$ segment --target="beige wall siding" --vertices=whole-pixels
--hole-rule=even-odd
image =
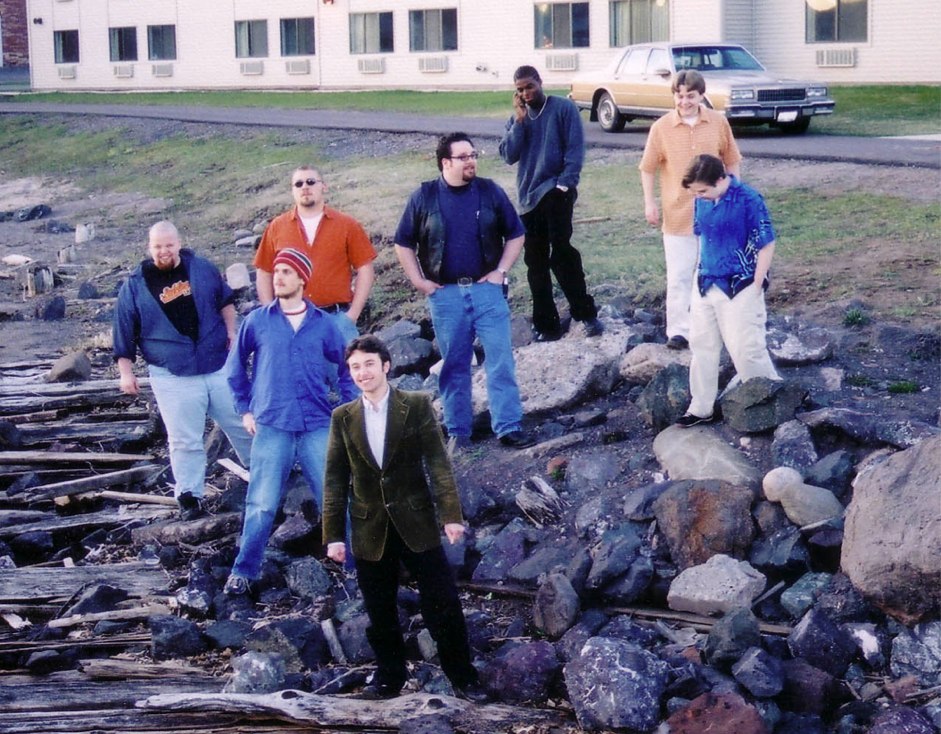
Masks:
[[[28,18],[43,17],[43,24],[29,24],[33,87],[40,89],[317,88],[327,89],[388,88],[511,88],[513,70],[522,63],[537,66],[548,86],[566,86],[574,72],[603,68],[613,57],[609,42],[609,0],[590,0],[590,47],[573,49],[535,49],[532,0],[336,0],[328,6],[320,0],[227,0],[162,0],[158,2],[129,2],[125,0],[28,0]],[[669,0],[671,38],[680,41],[729,40],[746,44],[769,67],[783,74],[835,82],[937,82],[941,67],[941,0],[870,0],[869,40],[850,46],[856,49],[856,66],[845,68],[817,66],[817,51],[842,45],[804,43],[804,3],[794,0]],[[409,51],[409,10],[457,8],[458,50],[438,53],[418,53]],[[349,13],[392,11],[395,51],[381,54],[351,54],[349,47]],[[235,57],[235,20],[268,20],[268,56],[260,60],[262,73],[246,74],[258,67]],[[284,58],[280,54],[280,18],[315,17],[316,55]],[[172,76],[156,76],[147,55],[147,28],[151,23],[177,26],[177,59],[171,63]],[[63,79],[60,66],[53,63],[53,31],[79,29],[81,60],[74,67],[74,79]],[[137,27],[138,61],[115,65],[109,60],[108,27],[132,25]],[[289,73],[287,61],[309,61],[309,73]],[[421,70],[427,60],[444,61],[446,71]],[[382,73],[364,73],[362,63],[379,64]],[[575,69],[551,68],[571,61]],[[117,65],[125,78],[114,74]]]

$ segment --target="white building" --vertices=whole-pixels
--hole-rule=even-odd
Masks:
[[[275,89],[474,88],[508,88],[515,67],[529,63],[540,69],[547,86],[564,86],[575,71],[599,68],[608,62],[614,47],[651,40],[741,42],[776,72],[834,83],[937,83],[941,77],[941,0],[585,0],[581,2],[536,2],[525,0],[149,0],[28,0],[30,66],[35,90]]]

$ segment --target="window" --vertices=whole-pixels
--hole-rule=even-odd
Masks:
[[[806,41],[810,43],[831,42],[863,42],[867,40],[867,32],[868,0],[806,0]]]
[[[147,31],[148,35],[148,59],[152,61],[165,60],[176,60],[177,56],[176,50],[175,25],[153,25],[148,27]]]
[[[251,20],[249,21],[235,21],[235,54],[237,58],[263,58],[268,56],[267,20]]]
[[[410,51],[452,51],[457,49],[457,9],[452,9],[409,11]]]
[[[79,34],[78,30],[54,31],[54,53],[55,63],[75,63],[79,62]]]
[[[393,16],[391,12],[383,12],[379,13],[350,13],[350,52],[354,54],[369,53],[384,53],[393,51]]]
[[[110,47],[110,59],[113,62],[126,61],[138,61],[136,27],[119,27],[109,29]]]
[[[294,56],[315,55],[314,18],[295,18],[293,19],[281,19],[281,56]]]
[[[589,47],[589,2],[578,3],[541,3],[534,6],[535,48],[539,49],[585,47]]]
[[[611,47],[618,47],[640,43],[668,40],[669,6],[667,0],[615,0],[609,3],[609,42]]]

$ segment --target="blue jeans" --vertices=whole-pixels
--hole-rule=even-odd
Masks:
[[[232,395],[227,382],[224,368],[209,374],[189,376],[175,376],[167,369],[154,365],[149,365],[150,385],[167,432],[170,462],[175,481],[175,497],[187,492],[197,497],[203,497],[207,462],[204,441],[206,418],[211,417],[225,433],[243,465],[249,466],[252,438],[245,430],[235,408]]]
[[[435,291],[428,299],[435,333],[443,360],[439,383],[444,409],[444,421],[450,435],[470,437],[472,426],[471,367],[475,334],[479,338],[485,353],[484,364],[492,429],[496,435],[502,436],[519,429],[522,413],[520,394],[515,375],[515,365],[512,351],[509,308],[500,285],[485,283],[468,286],[447,285]]]
[[[298,462],[320,511],[323,505],[323,486],[328,427],[302,432],[286,431],[258,423],[252,447],[252,460],[239,552],[231,572],[248,579],[255,579],[260,575],[264,552],[292,467]]]

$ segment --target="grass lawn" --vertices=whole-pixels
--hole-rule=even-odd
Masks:
[[[430,115],[448,115],[505,118],[510,112],[510,91],[427,92],[399,90],[360,92],[280,92],[246,91],[125,93],[37,93],[10,98],[24,102],[32,100],[62,103],[83,103],[151,105],[189,105],[223,107],[252,107],[310,109],[382,110]],[[919,85],[832,86],[831,92],[837,103],[834,115],[814,119],[811,129],[818,134],[880,136],[941,133],[941,86]],[[551,93],[564,95],[568,89],[549,89]]]

